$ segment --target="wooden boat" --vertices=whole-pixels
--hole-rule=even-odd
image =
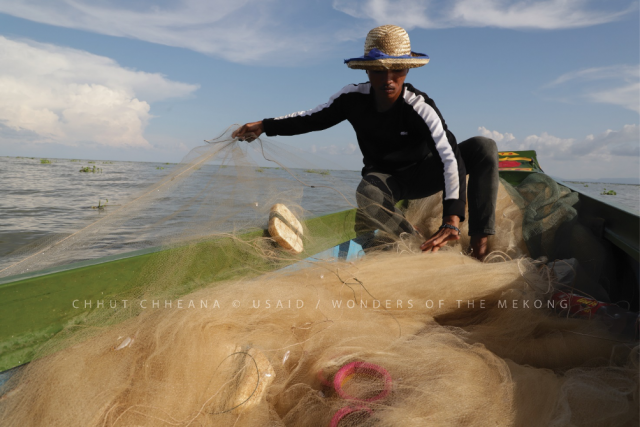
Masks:
[[[151,248],[67,265],[0,279],[0,386],[21,366],[32,360],[38,347],[67,326],[78,322],[90,311],[96,308],[94,304],[85,305],[85,301],[107,300],[115,294],[121,300],[134,291],[146,265],[155,265],[168,257],[177,256],[186,251],[190,251],[190,261],[174,279],[181,296],[205,284],[263,272],[284,267],[296,260],[272,262],[263,259],[245,260],[248,265],[238,265],[235,261],[238,241],[249,241],[263,235],[264,230],[251,230],[234,239],[223,238],[172,248]],[[610,252],[612,263],[606,266],[613,276],[613,285],[609,290],[614,301],[624,300],[630,302],[632,311],[638,312],[639,218],[637,214],[623,207],[596,199],[565,183],[557,182],[579,193],[578,213],[580,222],[588,227]],[[357,256],[361,247],[352,240],[355,236],[353,229],[355,210],[349,210],[306,220],[305,225],[309,231],[331,230],[329,238],[310,244],[297,259],[302,259],[313,255],[317,258],[344,258]],[[543,173],[538,163],[535,151],[500,152],[500,177],[516,187],[530,174]]]

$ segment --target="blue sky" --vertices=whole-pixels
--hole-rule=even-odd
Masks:
[[[406,80],[433,98],[459,141],[478,134],[493,137],[502,150],[536,149],[546,172],[566,179],[639,177],[640,169],[640,30],[638,1],[536,0],[337,0],[333,1],[251,0],[226,1],[212,0],[151,1],[139,0],[0,0],[0,151],[1,155],[177,162],[192,149],[231,125],[308,109],[322,103],[346,84],[366,81],[365,72],[347,69],[342,59],[361,55],[366,32],[377,25],[396,24],[408,29],[413,50],[429,54],[431,62],[422,68],[412,70]],[[345,122],[326,131],[293,137],[279,137],[280,142],[325,156],[338,167],[360,169],[361,159],[352,128]]]

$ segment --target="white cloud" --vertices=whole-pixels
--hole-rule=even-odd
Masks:
[[[514,135],[510,133],[505,133],[503,134],[496,131],[491,131],[483,127],[479,127],[478,129],[481,135],[493,139],[497,143],[502,142],[506,142],[511,141],[515,139]]]
[[[640,143],[627,142],[629,143],[624,143],[616,145],[610,148],[611,154],[618,156],[629,157],[640,157]]]
[[[300,56],[310,59],[317,57],[318,53],[330,48],[332,44],[325,41],[330,38],[339,41],[345,39],[345,34],[331,22],[317,19],[312,7],[323,7],[283,0],[178,0],[170,2],[137,1],[129,2],[110,0],[69,0],[61,2],[53,2],[49,0],[17,0],[0,2],[0,12],[14,16],[46,24],[89,31],[112,36],[125,37],[176,47],[181,47],[207,54],[219,56],[230,61],[249,64],[268,62],[275,65],[300,61]]]
[[[598,135],[588,135],[583,142],[577,145],[573,151],[574,153],[579,155],[588,154],[599,151],[607,147],[611,153],[622,145],[626,145],[631,144],[636,146],[640,146],[640,127],[637,125],[626,125],[619,131],[608,130]]]
[[[118,0],[69,0],[53,2],[49,0],[14,0],[0,2],[0,12],[36,22],[113,36],[132,38],[165,45],[185,48],[244,64],[266,63],[273,65],[309,63],[343,42],[362,38],[372,20],[380,24],[393,23],[411,28],[477,27],[528,28],[550,29],[582,27],[614,21],[635,7],[627,0],[616,0],[616,5],[598,3],[600,9],[592,8],[592,0],[334,0],[332,10],[326,2],[297,2],[293,0],[188,0],[160,1],[140,0],[129,2]],[[342,12],[363,21],[355,21],[337,12]]]
[[[582,157],[607,161],[611,160],[612,156],[640,156],[640,126],[635,125],[625,125],[620,131],[608,130],[598,135],[589,135],[582,139],[556,137],[545,132],[540,135],[531,135],[519,140],[510,134],[491,131],[483,127],[478,128],[481,135],[493,138],[501,151],[518,150],[536,150],[539,156],[550,158],[563,159]]]
[[[606,103],[620,106],[640,113],[640,65],[633,66],[621,64],[604,67],[597,67],[568,72],[547,84],[541,89],[542,93],[553,98],[569,101],[585,101],[600,103]]]
[[[169,98],[186,96],[196,90],[197,86],[168,80],[163,75],[125,69],[111,59],[68,48],[22,40],[11,40],[0,36],[0,135],[9,139],[36,142],[54,142],[70,145],[87,142],[119,147],[124,146],[151,147],[142,134],[150,116],[150,102]]]
[[[600,103],[605,103],[622,106],[623,107],[640,113],[640,83],[631,83],[623,86],[594,92],[586,95],[589,100]]]
[[[637,79],[639,70],[638,66],[620,65],[611,65],[613,66],[597,67],[568,72],[562,75],[552,82],[547,85],[547,86],[551,87],[571,81],[582,81],[587,82],[608,79],[617,79],[621,78],[628,79]]]
[[[626,8],[621,10],[597,9],[590,6],[595,1],[581,0],[547,0],[541,1],[519,0],[333,0],[334,8],[357,18],[371,19],[379,24],[395,23],[408,29],[417,28],[443,28],[463,26],[470,27],[529,28],[544,29],[556,29],[585,27],[614,21],[632,10],[636,10],[635,3],[629,2],[625,4]]]

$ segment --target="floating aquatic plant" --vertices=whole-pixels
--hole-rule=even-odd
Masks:
[[[104,205],[101,204],[101,200],[99,198],[99,202],[97,206],[93,206],[90,208],[95,209],[102,210],[106,207],[108,203],[108,199],[106,199],[106,201]]]
[[[40,159],[40,163],[43,164],[51,164],[51,161],[47,159]]]
[[[613,190],[611,190],[607,191],[605,187],[602,192],[601,195],[617,195],[617,193]]]
[[[161,170],[165,169],[164,168],[164,167],[157,166],[156,169]]]
[[[102,173],[102,169],[100,168],[96,168],[95,164],[92,168],[88,166],[80,169],[79,172],[90,173],[88,172],[95,173]]]
[[[257,172],[262,173],[264,172],[264,169],[262,168],[258,168],[254,170]]]
[[[330,172],[326,170],[321,170],[323,171],[311,169],[308,169],[303,172],[309,173],[313,173],[323,175],[330,175]]]

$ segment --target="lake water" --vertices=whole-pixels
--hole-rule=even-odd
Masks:
[[[144,193],[180,166],[173,164],[141,162],[114,162],[60,159],[46,159],[52,163],[43,163],[41,158],[24,158],[0,157],[0,219],[0,270],[20,259],[25,248],[36,247],[50,239],[68,235],[112,213],[132,199]],[[255,221],[252,215],[267,222],[269,208],[247,209],[253,202],[251,192],[261,191],[265,188],[292,181],[291,175],[282,169],[249,167],[255,177],[252,182],[238,180],[233,168],[221,169],[217,165],[205,164],[189,175],[189,185],[167,192],[167,196],[154,199],[149,205],[117,223],[116,231],[112,227],[97,244],[83,249],[81,258],[88,259],[165,243],[168,235],[188,235],[195,216],[203,223],[204,216],[228,218],[229,223],[240,224],[244,214],[245,223]],[[316,186],[325,185],[339,188],[355,205],[354,194],[361,175],[356,171],[332,171],[327,175],[296,170],[301,179],[312,181]],[[350,206],[334,191],[322,188],[304,190],[300,203],[307,211],[317,215],[346,209]],[[92,172],[82,173],[79,169],[89,167]],[[75,253],[73,261],[81,260]],[[105,209],[91,208],[106,205]],[[268,183],[260,187],[262,181]],[[216,197],[208,197],[214,192]],[[213,226],[221,227],[219,222]]]
[[[597,199],[602,200],[608,203],[615,203],[623,206],[638,214],[640,213],[640,185],[624,184],[601,183],[587,182],[582,182],[566,181],[584,193]],[[611,191],[617,194],[602,194]]]
[[[50,163],[42,163],[40,158],[24,158],[0,157],[0,164],[0,257],[0,269],[15,262],[22,257],[14,251],[29,245],[34,246],[46,239],[69,234],[99,219],[170,174],[175,164],[140,162],[113,162],[61,159],[49,159]],[[157,244],[154,236],[144,233],[150,221],[159,218],[166,222],[165,228],[185,229],[190,225],[185,211],[166,220],[167,215],[178,206],[183,206],[195,195],[188,192],[177,192],[162,203],[153,204],[144,214],[127,222],[125,227],[109,237],[111,241],[86,250],[83,255],[88,259],[106,255],[129,248],[134,249]],[[589,195],[626,206],[636,212],[640,211],[640,185],[571,183]],[[348,204],[331,191],[305,190],[300,204],[311,213],[318,214],[333,212],[348,208]],[[339,185],[342,192],[355,204],[353,195],[360,178],[360,171],[331,171],[329,176],[313,175],[314,183],[332,186]],[[260,172],[255,179],[267,178],[290,179],[290,175],[283,170],[269,169]],[[215,166],[207,165],[196,179],[211,180]],[[79,173],[81,167],[100,168],[100,173]],[[604,189],[616,191],[617,195],[601,195]],[[209,184],[209,188],[223,192],[223,187]],[[106,204],[108,209],[100,210],[91,207]],[[312,176],[299,169],[300,176]],[[238,187],[234,187],[232,196],[237,196]],[[182,213],[186,219],[181,221]]]

